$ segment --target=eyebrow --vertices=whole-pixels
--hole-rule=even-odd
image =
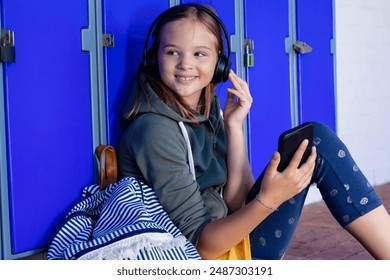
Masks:
[[[212,49],[206,46],[196,46],[195,49],[206,49],[212,51],[213,51]],[[172,44],[167,44],[161,47],[164,48],[168,48],[172,47],[175,48],[179,46]]]

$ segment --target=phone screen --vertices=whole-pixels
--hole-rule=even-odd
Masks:
[[[311,150],[313,143],[313,125],[310,123],[305,123],[294,128],[287,131],[280,135],[278,143],[278,150],[281,156],[281,161],[277,169],[281,173],[288,165],[294,154],[304,139],[309,140],[309,144],[306,149],[299,165],[299,167],[304,163],[311,154]]]

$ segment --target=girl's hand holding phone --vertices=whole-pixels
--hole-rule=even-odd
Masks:
[[[281,172],[278,171],[278,167],[281,159],[279,152],[275,152],[271,159],[267,168],[266,169],[259,194],[267,205],[277,208],[281,204],[299,193],[304,189],[309,186],[315,166],[315,162],[317,155],[314,145],[311,149],[311,153],[306,162],[300,166],[302,158],[309,143],[309,140],[304,140],[299,146],[287,167]]]

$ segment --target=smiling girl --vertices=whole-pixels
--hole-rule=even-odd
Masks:
[[[252,97],[246,82],[231,71],[227,71],[227,77],[216,78],[215,73],[224,50],[223,38],[221,30],[222,24],[211,7],[196,4],[184,4],[172,8],[162,14],[152,26],[153,43],[146,50],[138,78],[131,96],[126,116],[129,123],[119,147],[118,162],[121,177],[133,176],[143,181],[153,188],[172,221],[195,246],[203,259],[250,259],[281,259],[286,250],[295,230],[310,183],[316,183],[337,221],[360,241],[375,258],[390,259],[390,218],[377,195],[362,173],[352,168],[355,164],[347,149],[332,131],[321,123],[313,122],[316,145],[307,161],[298,168],[299,162],[309,141],[303,141],[287,168],[282,172],[276,171],[281,157],[276,151],[262,174],[255,182],[247,158],[243,125],[252,104]],[[228,77],[233,87],[227,90],[228,97],[222,115],[218,97],[214,94],[217,84]],[[340,150],[345,152],[343,158],[337,157]],[[249,236],[252,244],[249,250]],[[184,123],[185,132],[180,128]],[[194,168],[190,167],[193,158]]]

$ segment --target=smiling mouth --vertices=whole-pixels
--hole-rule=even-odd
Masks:
[[[181,81],[191,81],[195,79],[197,77],[195,76],[183,76],[175,75],[175,78]]]

